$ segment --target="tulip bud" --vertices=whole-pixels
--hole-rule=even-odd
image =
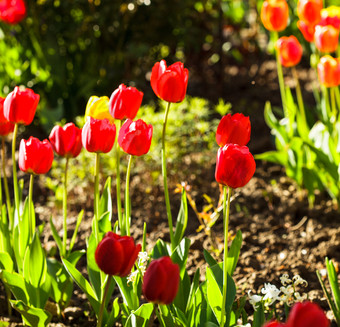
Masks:
[[[115,140],[116,134],[116,129],[115,125],[110,123],[107,119],[97,119],[90,117],[88,117],[86,122],[82,130],[82,142],[83,146],[87,151],[92,152],[101,153],[105,153],[109,152],[112,148]]]
[[[95,96],[91,96],[87,103],[85,111],[85,121],[86,123],[87,117],[91,117],[100,120],[105,119],[109,120],[112,124],[114,123],[114,119],[111,115],[109,111],[109,98],[106,96],[99,97]]]
[[[17,85],[14,90],[8,94],[4,102],[4,115],[7,120],[13,123],[28,125],[32,123],[39,101],[40,97],[39,95],[34,93],[32,89],[26,88],[25,90],[21,90]]]
[[[302,55],[302,47],[301,45],[295,36],[290,36],[288,37],[281,37],[277,42],[276,46],[279,53],[279,59],[282,65],[286,67],[291,67],[296,65],[300,62]]]
[[[128,236],[120,236],[112,232],[107,232],[104,237],[98,245],[95,252],[95,259],[98,266],[105,274],[123,277],[128,276],[136,260],[141,249],[141,244],[136,245],[132,237]]]
[[[173,263],[170,257],[165,256],[151,262],[144,275],[143,284],[143,292],[147,300],[150,302],[161,304],[170,304],[175,298],[177,294],[180,280],[179,267],[178,265]]]
[[[287,322],[287,326],[308,327],[329,327],[330,323],[322,309],[315,303],[307,301],[302,303],[300,302],[296,303],[292,308],[289,314]]]
[[[158,62],[153,66],[151,76],[151,86],[154,92],[157,96],[163,100],[174,103],[183,101],[185,97],[187,88],[188,80],[188,70],[184,68],[183,63],[177,62],[168,67],[167,66],[165,60],[160,60],[162,61]]]
[[[16,24],[20,22],[26,15],[26,8],[25,4],[23,0],[1,0],[0,3],[0,19],[9,24]]]
[[[153,129],[151,124],[147,125],[144,121],[140,119],[136,121],[134,121],[127,119],[125,123],[124,123],[119,131],[118,139],[118,143],[125,152],[131,155],[140,156],[145,154],[149,151],[151,144]]]
[[[52,130],[50,134],[49,139],[55,152],[60,156],[68,158],[73,157],[73,158],[78,156],[82,148],[81,132],[82,133],[81,129],[75,126],[74,123],[68,123],[63,127],[56,125]]]
[[[47,173],[50,169],[52,165],[53,161],[53,150],[50,142],[46,139],[42,141],[32,136],[27,140],[22,139],[20,143],[19,152],[19,168],[24,172],[38,174],[43,174]]]
[[[109,110],[111,115],[116,119],[120,120],[129,119],[133,120],[136,116],[139,109],[141,105],[143,96],[143,92],[141,92],[133,87],[127,87],[123,84],[121,84],[118,89],[113,92],[110,98],[109,105]]]
[[[0,97],[0,136],[5,136],[14,131],[14,124],[8,121],[4,116],[3,110],[4,112],[3,104],[5,100],[5,98]]]
[[[315,30],[314,39],[316,47],[322,52],[328,53],[330,52],[334,52],[337,50],[338,44],[339,34],[339,30],[338,30],[331,25],[324,26],[318,25],[315,28]]]
[[[223,185],[228,186],[232,188],[236,188],[245,186],[250,180],[254,174],[256,166],[255,161],[252,155],[249,151],[248,147],[244,146],[240,146],[236,144],[227,144],[218,150],[215,174],[215,178],[217,182]]]
[[[314,40],[315,26],[313,25],[309,25],[304,22],[305,21],[300,20],[297,22],[297,26],[303,35],[306,41],[309,42],[313,42]]]
[[[289,327],[286,324],[277,322],[278,321],[271,321],[269,322],[262,327]]]
[[[320,22],[321,18],[321,11],[323,7],[323,3],[322,0],[299,0],[297,6],[297,11],[299,19],[303,21],[308,25],[310,26],[314,26]]]
[[[288,25],[289,11],[287,2],[284,0],[264,0],[261,10],[261,20],[265,28],[270,31],[281,31],[285,29]]]
[[[328,55],[322,57],[321,58],[317,66],[318,71],[318,75],[320,83],[321,84],[327,87],[334,87],[340,85],[340,60],[332,57]]]
[[[244,115],[240,113],[233,114],[235,115],[228,114],[223,117],[222,118],[217,128],[216,135],[216,140],[219,146],[221,147],[229,143],[236,144],[241,146],[245,145],[249,142],[250,138],[251,128],[249,117],[245,117]]]

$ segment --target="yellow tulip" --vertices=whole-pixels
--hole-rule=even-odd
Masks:
[[[114,123],[114,119],[111,115],[109,111],[109,98],[106,96],[99,97],[95,96],[91,96],[87,103],[86,107],[85,116],[85,122],[88,116],[97,119],[107,119],[112,123]]]

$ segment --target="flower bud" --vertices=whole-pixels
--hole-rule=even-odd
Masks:
[[[297,22],[297,26],[303,35],[306,41],[309,42],[313,42],[314,40],[315,26],[313,25],[309,25],[304,22],[305,21],[300,20]]]
[[[22,0],[4,0],[0,1],[0,20],[2,20],[6,23],[11,24],[16,24],[20,22],[21,20],[25,18],[26,14],[26,9],[25,2]]]
[[[4,112],[3,104],[5,100],[5,98],[0,97],[0,136],[5,136],[14,131],[14,124],[8,121],[4,116],[3,110]]]
[[[303,21],[308,25],[310,26],[314,26],[320,22],[321,18],[321,11],[323,7],[323,3],[322,0],[299,0],[297,6],[297,11],[299,19]]]
[[[281,31],[285,29],[288,25],[289,11],[287,2],[284,0],[264,0],[261,10],[261,20],[265,28],[270,31]]]
[[[340,85],[340,60],[332,57],[329,55],[328,55],[321,57],[321,58],[317,66],[319,80],[321,84],[327,87],[334,87]]]
[[[286,67],[291,67],[296,65],[300,62],[302,55],[303,50],[301,45],[295,36],[291,35],[293,36],[286,37],[282,37],[278,40],[276,45],[279,55],[279,59],[282,65]]]
[[[322,26],[318,24],[315,28],[314,39],[316,47],[322,52],[323,52],[327,53],[336,51],[338,46],[339,32],[339,30],[335,28],[331,25]]]

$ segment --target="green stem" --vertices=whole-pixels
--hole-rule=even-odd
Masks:
[[[95,157],[95,174],[94,193],[94,228],[95,230],[96,246],[99,242],[99,172],[100,154],[96,152]]]
[[[224,186],[223,189],[224,193],[223,200],[223,215],[224,237],[224,247],[223,270],[223,290],[222,297],[221,318],[220,327],[224,327],[224,321],[225,311],[227,292],[227,280],[228,274],[227,269],[228,247],[228,231],[229,221],[230,203],[230,199],[231,191],[230,187]]]
[[[336,87],[332,87],[330,90],[331,104],[331,110],[332,114],[331,119],[331,121],[335,126],[337,113],[336,102],[336,98],[335,91]]]
[[[116,142],[116,190],[117,196],[116,194],[117,199],[117,203],[118,221],[119,226],[122,236],[126,233],[122,230],[123,226],[122,208],[121,201],[121,196],[120,177],[120,148],[117,140]],[[118,121],[117,136],[118,134],[122,124],[121,120]]]
[[[322,110],[322,116],[324,123],[329,124],[329,117],[331,117],[331,112],[329,96],[328,92],[328,88],[324,86],[322,86],[322,90],[325,101],[325,108],[326,109]]]
[[[2,138],[2,165],[3,177],[5,192],[7,208],[8,213],[9,217],[10,225],[10,231],[13,227],[13,221],[12,208],[11,201],[9,193],[8,183],[6,173],[6,161],[5,144],[5,140],[3,136]]]
[[[65,168],[64,172],[64,176],[63,195],[63,255],[66,256],[67,251],[66,246],[67,248],[67,174],[68,170],[69,158],[66,158]]]
[[[125,227],[126,235],[130,236],[130,199],[129,190],[130,178],[132,163],[133,159],[133,155],[130,155],[128,163],[128,166],[126,175],[126,179],[125,198]]]
[[[28,211],[30,235],[30,241],[32,240],[34,232],[35,226],[35,221],[33,221],[32,214],[32,203],[33,191],[34,179],[34,175],[32,172],[30,175],[29,191],[28,206]]]
[[[18,218],[19,218],[20,215],[19,210],[20,205],[19,202],[19,192],[17,176],[17,171],[15,154],[16,148],[16,141],[18,130],[18,125],[16,122],[13,133],[12,146],[12,156],[13,176],[13,181],[14,193],[15,207]]]
[[[164,118],[163,124],[162,139],[162,169],[163,179],[164,191],[166,207],[169,227],[170,238],[172,250],[174,250],[175,245],[174,244],[173,225],[171,212],[171,208],[169,194],[167,182],[167,175],[166,158],[165,141],[166,127],[170,106],[170,102],[168,102],[165,113]]]
[[[97,326],[97,327],[101,327],[102,325],[103,316],[106,300],[107,295],[110,287],[110,283],[112,278],[109,274],[106,284],[104,292],[102,299],[102,300],[98,317]]]
[[[299,110],[302,120],[304,124],[307,128],[308,129],[307,121],[306,118],[304,104],[301,89],[297,73],[295,66],[293,66],[292,69],[293,77],[295,81],[296,87],[296,93]]]
[[[154,321],[156,312],[156,306],[157,305],[153,304],[153,310],[150,316],[149,322],[148,323],[148,327],[152,327],[154,325]]]

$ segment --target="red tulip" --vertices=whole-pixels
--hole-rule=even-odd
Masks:
[[[251,128],[249,117],[245,117],[244,115],[240,113],[233,114],[235,115],[228,114],[222,118],[217,128],[216,135],[216,140],[219,146],[221,147],[229,143],[237,144],[241,146],[245,145],[249,142],[250,138]]]
[[[292,308],[289,314],[287,322],[287,327],[327,327],[330,325],[329,321],[326,316],[322,309],[315,303],[307,301],[302,303],[300,302],[296,303]]]
[[[281,31],[285,29],[288,25],[289,11],[287,2],[284,0],[264,0],[261,10],[261,19],[264,26],[267,30],[272,31]]]
[[[136,245],[132,237],[128,236],[120,236],[112,232],[107,232],[104,237],[98,245],[95,252],[95,259],[98,266],[105,274],[123,277],[127,276],[130,272],[136,260],[141,249],[141,244]]]
[[[52,130],[50,134],[49,139],[55,152],[60,156],[68,158],[73,157],[73,158],[78,156],[82,148],[81,132],[82,133],[81,129],[75,126],[74,123],[68,123],[63,127],[56,125]]]
[[[300,20],[297,22],[297,26],[303,35],[306,41],[309,42],[313,42],[314,40],[315,26],[313,25],[309,25],[304,22],[305,21]]]
[[[97,119],[90,117],[88,117],[86,122],[82,130],[82,142],[83,146],[87,151],[92,152],[101,153],[105,153],[109,152],[112,148],[115,140],[116,134],[116,129],[115,125],[110,123],[107,119]]]
[[[331,6],[321,10],[321,21],[317,24],[320,25],[324,26],[327,25],[332,25],[334,28],[339,29],[340,29],[340,7],[336,6]]]
[[[160,98],[166,101],[174,103],[183,101],[185,97],[187,88],[188,78],[188,70],[184,68],[183,63],[177,62],[168,67],[167,66],[165,60],[160,60],[162,61],[158,62],[153,66],[151,76],[151,86],[155,94]]]
[[[248,183],[254,174],[256,166],[255,161],[252,155],[249,151],[248,147],[244,146],[240,146],[236,144],[227,144],[218,150],[215,174],[216,181],[221,184],[229,187],[234,188],[242,187]]]
[[[180,280],[179,267],[178,265],[173,263],[170,257],[165,256],[151,262],[145,273],[143,281],[143,292],[147,300],[150,302],[161,304],[170,304],[175,298],[177,294]]]
[[[5,99],[5,98],[0,97],[0,136],[5,136],[14,131],[14,124],[8,121],[4,116],[3,112],[4,110],[3,106]]]
[[[327,87],[334,87],[340,85],[340,60],[332,57],[330,55],[326,55],[326,56],[321,57],[317,67],[319,80],[321,84]]]
[[[51,168],[54,156],[52,147],[49,141],[46,139],[42,141],[32,136],[27,140],[22,139],[20,143],[19,152],[19,168],[24,172],[38,174],[44,174],[48,172]]]
[[[20,22],[26,15],[26,8],[25,4],[23,0],[1,0],[0,3],[0,19],[9,24],[16,24]]]
[[[34,93],[34,91],[28,88],[24,90],[20,90],[16,85],[15,90],[8,94],[4,102],[4,115],[6,119],[13,123],[28,125],[32,122],[39,102],[40,96]]]
[[[289,327],[286,324],[277,322],[278,321],[271,321],[269,322],[262,327]]]
[[[315,28],[314,39],[316,47],[322,52],[328,53],[329,52],[334,52],[337,50],[338,44],[339,34],[339,30],[330,25],[325,26],[317,25]]]
[[[118,139],[118,143],[125,152],[131,155],[140,156],[145,154],[149,151],[151,143],[153,128],[151,124],[147,125],[144,121],[140,119],[136,121],[133,121],[128,118],[122,126],[119,132]]]
[[[323,7],[323,1],[321,0],[299,0],[297,6],[297,11],[299,19],[305,22],[306,24],[310,26],[314,26],[320,22],[321,18],[321,11]]]
[[[116,119],[121,120],[128,118],[132,120],[136,117],[138,111],[141,105],[143,96],[143,92],[142,92],[133,87],[127,87],[123,84],[121,84],[118,89],[113,92],[110,98],[109,105],[110,114]]]
[[[291,35],[293,36],[285,37],[285,36],[280,38],[277,42],[276,46],[279,53],[279,58],[282,65],[286,67],[291,67],[296,65],[300,62],[302,55],[303,50],[301,45],[295,36]]]

